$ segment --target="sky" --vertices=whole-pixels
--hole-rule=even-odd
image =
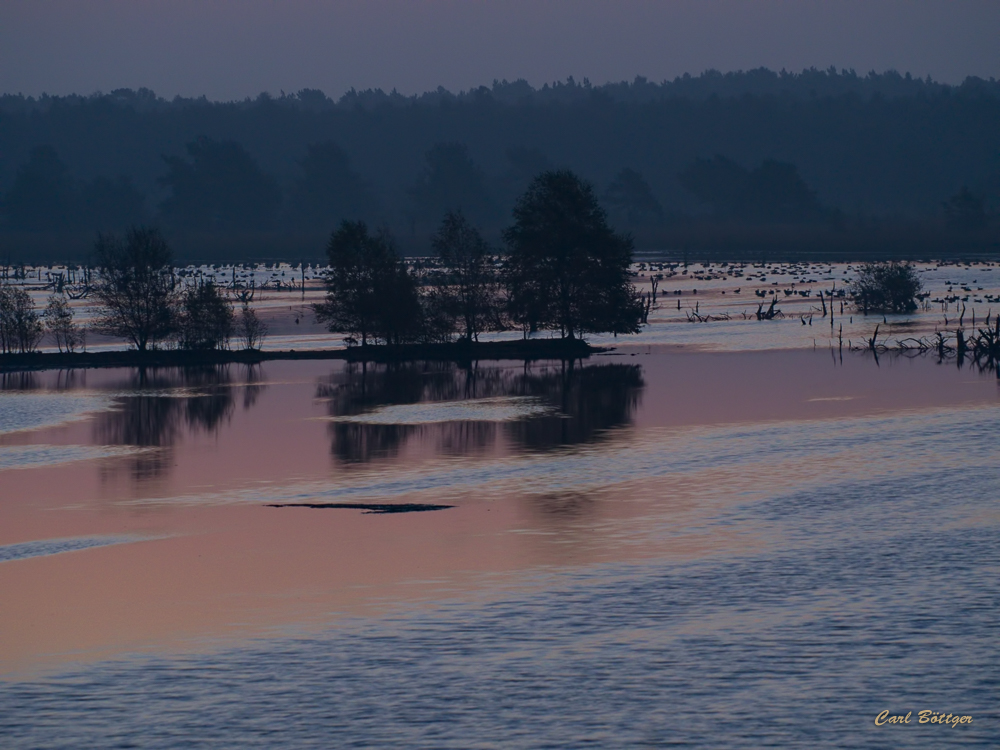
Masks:
[[[1000,0],[1,0],[0,5],[0,93],[59,95],[147,87],[162,96],[204,96],[217,101],[317,88],[336,98],[351,88],[379,88],[411,94],[444,87],[455,92],[499,80],[524,78],[535,86],[569,77],[598,83],[633,79],[637,74],[658,81],[710,69],[730,71],[764,67],[797,71],[808,67],[907,72],[955,84],[969,75],[1000,78]]]

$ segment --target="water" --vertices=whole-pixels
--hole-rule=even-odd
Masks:
[[[116,536],[99,536],[95,537],[84,537],[64,539],[55,539],[0,546],[0,562],[5,562],[82,550],[109,545],[139,541],[142,537]]]
[[[540,747],[881,748],[995,747],[1000,739],[996,621],[1000,593],[998,395],[995,378],[923,360],[882,362],[801,352],[766,355],[655,355],[576,366],[487,363],[476,374],[439,364],[360,371],[337,363],[273,363],[262,371],[164,372],[139,384],[124,370],[85,385],[113,401],[110,409],[10,437],[24,445],[79,444],[158,451],[170,457],[151,466],[140,455],[102,455],[43,466],[0,467],[0,483],[16,489],[0,506],[6,529],[22,528],[26,536],[65,522],[89,532],[0,545],[0,589],[13,612],[3,638],[37,654],[0,682],[0,735],[9,747]],[[423,513],[362,515],[361,511],[263,508],[265,502],[431,502],[444,499],[456,507]],[[87,590],[66,610],[73,626],[59,631],[44,615],[71,586]],[[972,724],[955,727],[916,724],[918,710],[973,716]],[[42,642],[10,623],[28,619],[57,634]],[[910,725],[874,726],[882,710],[913,715]],[[105,546],[47,549],[101,538]],[[73,485],[78,510],[59,510]],[[44,378],[24,397],[47,390]],[[24,587],[44,585],[42,598]]]
[[[199,746],[614,747],[681,745],[712,747],[899,747],[996,746],[998,713],[995,700],[1000,666],[995,639],[998,558],[995,528],[948,528],[956,522],[908,523],[887,534],[883,527],[913,495],[893,482],[849,483],[775,498],[756,507],[789,541],[768,554],[682,565],[612,566],[553,576],[545,593],[500,599],[485,605],[444,604],[434,613],[353,625],[330,637],[276,639],[203,657],[118,662],[40,683],[1,685],[3,734],[14,747],[120,746],[159,747]],[[874,727],[873,718],[882,709],[958,712],[975,716],[969,727]],[[956,471],[929,471],[916,478],[922,495],[973,503],[982,490],[999,486],[996,472],[955,492]]]
[[[91,413],[109,408],[109,400],[99,395],[50,392],[39,394],[10,391],[0,391],[0,434],[34,429],[61,424],[72,420],[81,419]]]

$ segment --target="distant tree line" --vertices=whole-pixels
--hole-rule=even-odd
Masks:
[[[413,98],[379,92],[350,92],[336,102],[316,91],[230,103],[158,98],[146,89],[85,97],[0,97],[0,229],[24,233],[120,230],[132,223],[158,223],[169,233],[304,233],[306,244],[345,218],[388,227],[408,252],[423,252],[444,211],[459,210],[496,242],[515,203],[536,174],[567,167],[598,186],[597,196],[615,223],[642,238],[690,220],[751,224],[819,224],[882,215],[934,218],[953,231],[976,232],[991,224],[1000,204],[1000,82],[973,79],[955,87],[893,73],[860,76],[848,71],[809,71],[788,75],[759,70],[730,74],[709,73],[657,84],[643,79],[601,86],[571,80],[535,89],[523,81],[503,82],[455,95],[442,90]]]
[[[123,226],[133,221],[141,220],[145,213],[145,198],[128,177],[109,178],[101,176],[89,181],[74,179],[54,148],[47,144],[32,148],[27,162],[18,167],[12,186],[3,196],[2,211],[8,229],[34,231],[56,231],[82,228],[93,230]]]

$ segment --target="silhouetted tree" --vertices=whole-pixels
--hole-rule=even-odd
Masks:
[[[857,277],[851,282],[850,290],[856,305],[866,314],[870,311],[899,313],[914,311],[917,307],[916,297],[921,291],[922,286],[915,268],[908,263],[895,261],[888,262],[868,262],[859,269]]]
[[[332,235],[327,250],[330,269],[326,278],[328,292],[326,301],[314,306],[317,317],[332,332],[344,333],[359,337],[362,345],[367,345],[369,338],[382,339],[389,343],[398,343],[418,335],[420,328],[420,303],[415,280],[396,252],[393,239],[386,229],[372,236],[363,221],[344,221]]]
[[[432,242],[446,272],[441,289],[441,302],[452,318],[458,321],[467,340],[477,340],[480,332],[500,329],[500,302],[499,275],[496,256],[478,231],[461,212],[448,212]]]
[[[92,290],[99,303],[98,329],[107,334],[128,340],[140,351],[145,351],[148,346],[168,337],[174,330],[176,297],[172,263],[172,252],[158,231],[150,228],[134,227],[126,231],[124,239],[112,234],[99,234],[94,249],[98,278]]]
[[[306,155],[299,163],[303,174],[295,183],[292,190],[292,214],[310,226],[321,226],[329,229],[348,217],[366,216],[374,209],[374,201],[370,186],[352,169],[348,155],[333,141],[309,145]]]
[[[75,217],[76,199],[75,187],[64,164],[53,147],[43,144],[32,149],[27,163],[18,168],[13,185],[4,198],[4,208],[10,228],[22,230],[42,230],[65,229],[71,226]]]
[[[965,231],[983,229],[986,225],[987,221],[983,198],[970,192],[968,187],[964,187],[947,201],[943,203],[948,226],[953,229]]]
[[[194,229],[206,230],[263,228],[269,225],[281,203],[281,192],[275,179],[264,173],[246,150],[238,143],[231,141],[216,141],[206,137],[201,137],[185,146],[189,159],[173,156],[163,156],[170,171],[158,181],[172,193],[161,205],[165,218],[178,225]]]
[[[84,331],[74,324],[74,314],[65,297],[61,294],[53,294],[49,298],[43,317],[46,329],[52,334],[60,352],[65,348],[67,352],[72,352],[84,342]]]
[[[651,188],[640,173],[629,168],[624,168],[609,186],[605,194],[604,200],[613,215],[621,216],[633,227],[653,225],[661,223],[664,218],[663,208],[652,192]]]
[[[641,306],[629,274],[633,247],[630,237],[616,234],[607,223],[605,211],[598,204],[592,187],[568,170],[544,172],[533,181],[514,209],[514,224],[503,233],[508,248],[507,275],[513,315],[532,328],[550,326],[558,327],[564,336],[574,337],[585,332],[633,333],[638,331],[641,318]]]
[[[180,343],[182,348],[208,350],[226,347],[233,331],[234,315],[231,303],[214,283],[209,282],[186,289],[181,297],[179,323]]]
[[[248,302],[244,301],[242,305],[241,312],[236,324],[236,333],[245,350],[259,350],[268,331],[267,324],[260,319]]]
[[[10,353],[18,352],[23,353],[34,351],[44,332],[43,326],[30,295],[25,289],[7,284],[0,284],[0,352]]]
[[[466,145],[459,143],[439,143],[426,152],[424,168],[418,177],[417,183],[410,192],[420,218],[435,220],[447,212],[460,210],[477,222],[484,222],[493,216],[494,206],[486,190],[483,172],[470,158]]]

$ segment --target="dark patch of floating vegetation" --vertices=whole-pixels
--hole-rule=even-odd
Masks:
[[[293,507],[302,507],[314,509],[347,509],[364,510],[366,514],[384,514],[414,512],[433,511],[452,508],[455,506],[447,505],[412,503],[388,504],[353,503],[288,503],[286,504],[268,504],[264,507],[286,508]]]

